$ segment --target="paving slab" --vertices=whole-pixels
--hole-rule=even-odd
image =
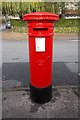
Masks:
[[[5,39],[7,38],[9,40],[26,40],[28,35],[28,33],[24,33],[14,32],[10,30],[5,30],[7,31],[2,32],[2,38]],[[79,35],[76,33],[54,33],[54,39],[59,40],[73,40],[78,39]],[[1,33],[0,32],[0,34],[1,34]]]
[[[53,88],[53,96],[50,102],[44,103],[46,104],[42,104],[34,103],[30,98],[30,94],[29,90],[23,91],[13,91],[7,92],[9,91],[3,92],[2,105],[3,111],[2,109],[2,114],[3,118],[76,118],[80,117],[78,115],[79,100],[78,96],[74,93],[73,93],[72,89],[61,88],[57,89],[58,88]]]

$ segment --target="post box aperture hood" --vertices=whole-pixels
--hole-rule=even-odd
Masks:
[[[59,20],[59,16],[58,15],[47,12],[36,12],[32,13],[23,15],[23,20],[25,21],[38,20],[49,20],[54,21]]]

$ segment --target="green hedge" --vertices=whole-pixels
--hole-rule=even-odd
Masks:
[[[16,27],[21,27],[24,26],[22,27],[26,26],[27,22],[26,22],[22,20],[12,20],[11,18],[10,22],[11,20],[11,26]]]
[[[54,23],[56,27],[78,27],[79,25],[80,20],[78,19],[59,19],[61,20],[57,21]]]
[[[61,20],[57,21],[54,23],[56,27],[78,27],[79,25],[80,19],[59,19]],[[24,26],[28,23],[22,20],[11,20],[11,25],[17,27],[15,26],[19,27]]]
[[[54,22],[55,29],[54,29],[56,33],[77,33],[79,31],[78,27],[79,29],[79,24],[80,20],[78,19],[61,19],[58,21]],[[27,32],[27,22],[22,20],[11,20],[11,25],[14,32]]]

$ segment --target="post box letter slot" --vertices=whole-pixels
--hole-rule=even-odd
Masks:
[[[48,28],[33,28],[34,31],[40,31],[38,30],[45,31],[46,30],[47,32]]]

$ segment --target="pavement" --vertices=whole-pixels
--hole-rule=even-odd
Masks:
[[[44,103],[46,104],[41,104],[35,103],[31,101],[30,96],[29,90],[21,91],[13,91],[3,92],[3,96],[2,101],[3,99],[2,107],[3,105],[2,113],[2,117],[5,118],[78,118],[79,116],[79,108],[78,110],[79,106],[78,101],[79,101],[78,96],[75,94],[74,94],[72,90],[68,88],[68,89],[53,88],[53,96],[50,102]]]
[[[14,40],[26,40],[27,38],[27,33],[17,33],[13,32],[10,28],[9,30],[7,29],[6,31],[4,27],[4,30],[2,34],[3,39]],[[57,40],[74,40],[79,38],[79,34],[75,33],[54,33],[54,39]]]
[[[3,90],[2,95],[2,118],[79,118],[79,110],[80,92],[78,88],[79,86],[79,77],[80,77],[78,69],[78,44],[79,42],[76,36],[72,35],[75,36],[74,38],[66,35],[61,36],[61,35],[57,37],[57,35],[55,36],[56,40],[54,40],[53,59],[53,67],[52,65],[53,71],[53,77],[52,75],[53,87],[52,85],[53,96],[50,102],[43,104],[34,103],[30,98],[29,81],[30,80],[29,76],[30,72],[29,67],[28,47],[27,36],[23,37],[22,37],[18,35],[17,39],[13,39],[15,38],[14,33],[10,39],[9,33],[8,35],[5,31],[3,32],[2,49],[3,61],[1,70],[2,68],[2,86]],[[7,35],[5,38],[5,34]]]

